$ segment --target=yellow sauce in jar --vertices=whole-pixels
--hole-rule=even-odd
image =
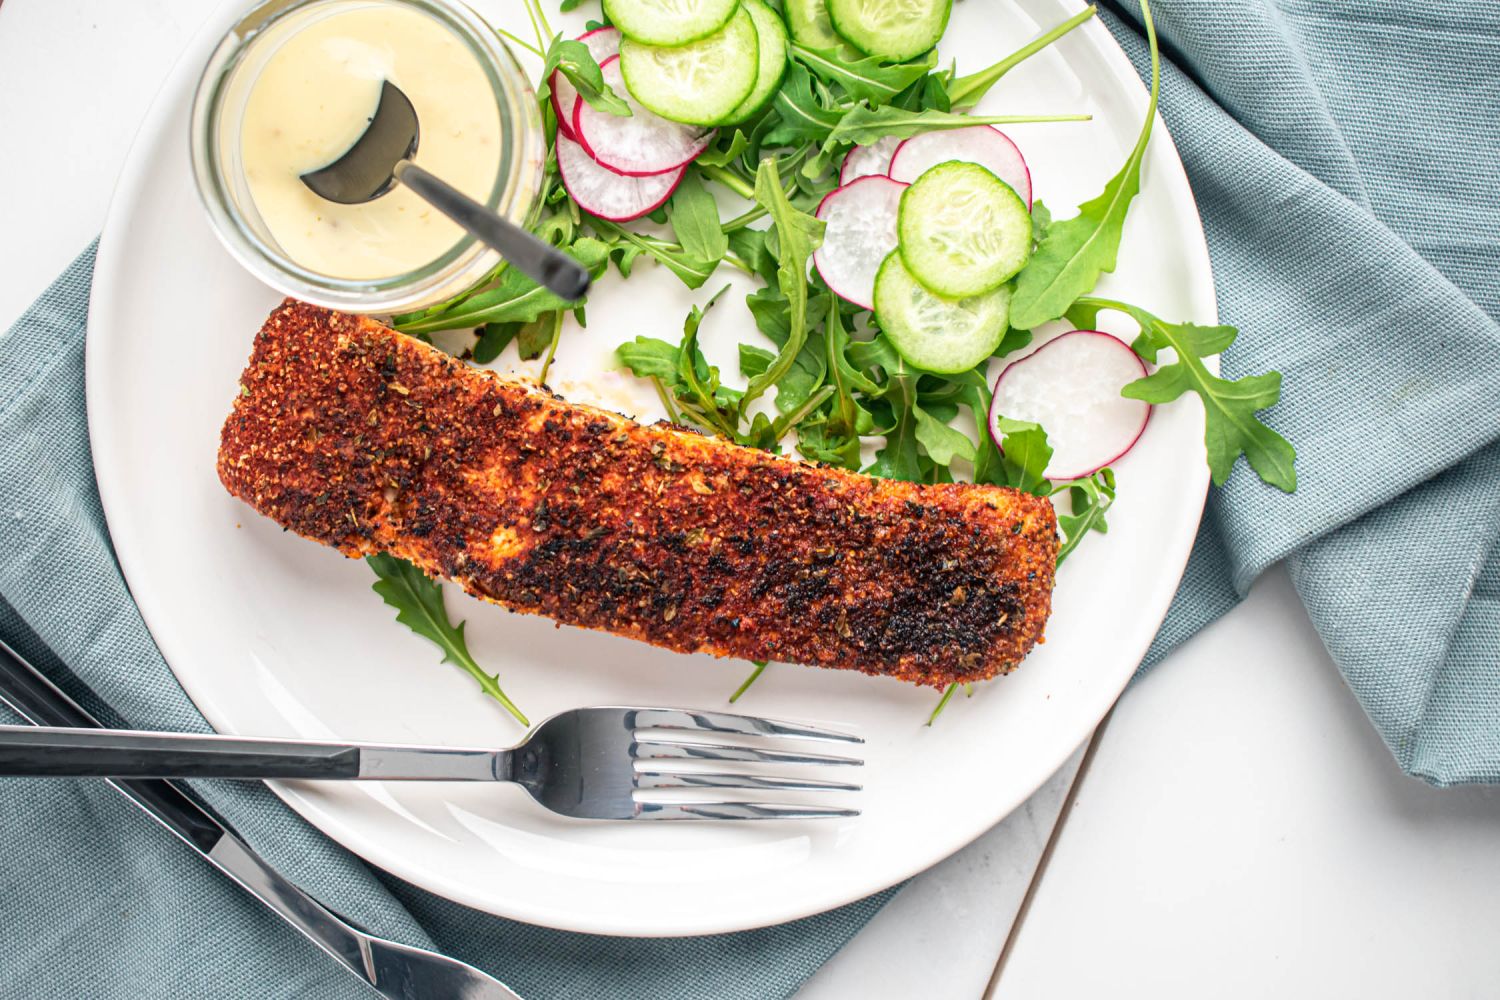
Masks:
[[[400,185],[369,203],[341,206],[318,197],[302,183],[299,175],[326,165],[345,153],[364,131],[377,106],[382,83],[388,79],[406,94],[419,117],[420,141],[414,161],[479,201],[486,202],[495,186],[502,146],[500,115],[490,79],[471,49],[444,24],[414,9],[376,2],[339,7],[299,28],[271,54],[250,86],[240,137],[244,177],[258,214],[284,253],[303,268],[339,279],[381,279],[411,272],[436,260],[464,237],[459,227]]]

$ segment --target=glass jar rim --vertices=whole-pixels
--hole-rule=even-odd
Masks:
[[[524,190],[527,159],[541,157],[542,129],[529,83],[496,31],[474,11],[455,0],[263,0],[237,20],[212,53],[199,80],[192,104],[190,154],[198,195],[221,242],[257,278],[285,293],[324,306],[364,312],[393,313],[429,304],[434,290],[476,284],[496,266],[500,256],[466,232],[439,257],[416,269],[386,277],[367,279],[336,278],[304,267],[256,233],[229,190],[230,178],[220,147],[220,133],[229,83],[265,32],[292,16],[325,7],[395,6],[416,10],[441,22],[468,47],[489,81],[501,121],[501,149],[494,181],[484,204],[510,217],[526,216],[534,207],[538,192]]]

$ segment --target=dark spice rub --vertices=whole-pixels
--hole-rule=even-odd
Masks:
[[[1039,639],[1049,613],[1057,547],[1056,520],[1049,501],[1006,488],[968,485],[917,485],[800,463],[663,424],[649,426],[481,372],[373,321],[289,301],[274,311],[260,332],[222,437],[217,470],[228,491],[287,528],[356,557],[385,550],[515,611],[640,639],[668,649],[850,669],[936,686],[1008,673]]]

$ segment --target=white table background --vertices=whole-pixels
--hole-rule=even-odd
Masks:
[[[1101,739],[998,975],[995,968],[1079,758],[1024,808],[979,842],[914,882],[808,984],[803,1000],[900,997],[1117,998],[1234,997],[1488,998],[1500,996],[1500,789],[1435,790],[1400,774],[1323,650],[1283,570],[1270,572],[1242,607],[1184,647],[1126,696]],[[0,329],[4,329],[99,231],[119,168],[140,119],[183,44],[212,7],[212,0],[0,0]],[[981,795],[983,766],[972,766]]]

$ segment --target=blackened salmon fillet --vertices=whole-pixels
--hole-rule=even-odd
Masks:
[[[670,650],[849,669],[931,686],[985,679],[1012,670],[1040,638],[1049,614],[1059,536],[1050,502],[1009,488],[963,484],[918,485],[802,463],[663,423],[650,426],[476,369],[368,318],[337,313],[289,300],[273,312],[258,335],[232,411],[223,428],[217,472],[228,491],[285,528],[356,557],[387,551],[506,608],[642,640]]]

